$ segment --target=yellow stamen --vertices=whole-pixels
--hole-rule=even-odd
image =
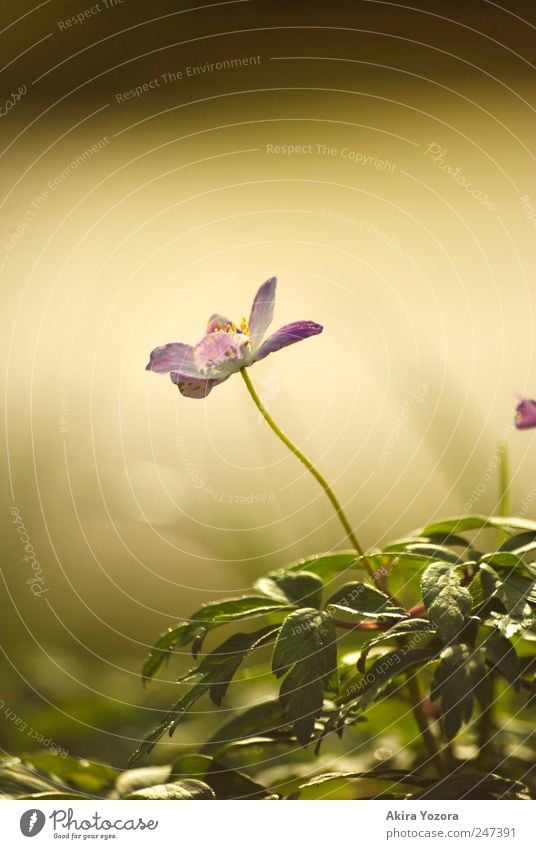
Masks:
[[[240,329],[242,333],[246,334],[249,338],[251,334],[249,326],[246,317],[242,317],[240,325]]]

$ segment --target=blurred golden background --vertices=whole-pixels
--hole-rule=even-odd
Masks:
[[[100,754],[150,720],[135,708],[159,704],[158,688],[145,694],[136,675],[148,646],[160,631],[219,593],[240,593],[263,571],[346,542],[322,492],[261,421],[237,377],[200,402],[182,398],[167,378],[143,371],[151,349],[168,341],[198,342],[211,312],[247,316],[255,290],[270,275],[280,279],[274,327],[305,317],[324,324],[325,333],[257,364],[250,374],[271,413],[331,480],[366,546],[377,546],[440,515],[497,509],[498,441],[509,442],[512,511],[534,515],[534,437],[512,431],[517,393],[535,394],[534,295],[536,204],[534,128],[534,11],[531,3],[417,3],[353,2],[273,4],[256,0],[203,4],[177,2],[13,3],[2,4],[1,138],[2,224],[0,255],[4,400],[2,634],[5,704],[66,747],[85,734],[84,752]],[[2,721],[0,744],[13,752],[33,745],[12,723]]]

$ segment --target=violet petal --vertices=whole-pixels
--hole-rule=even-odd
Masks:
[[[224,316],[220,314],[214,313],[210,318],[207,325],[206,333],[205,335],[215,332],[219,330],[227,330],[233,327],[233,323],[229,319]]]
[[[214,387],[224,381],[221,380],[191,377],[177,372],[172,372],[170,376],[173,383],[177,385],[179,390],[183,396],[198,399],[202,399],[206,397]]]
[[[536,427],[536,401],[524,398],[522,398],[516,409],[516,413],[515,424],[516,428],[521,429]]]
[[[201,376],[192,359],[193,350],[192,346],[181,343],[169,343],[163,346],[155,348],[150,355],[150,360],[145,369],[160,373],[165,373],[173,371],[177,371],[189,377],[199,377]]]
[[[249,326],[251,337],[252,348],[254,352],[260,344],[273,318],[274,311],[277,280],[274,276],[261,285],[254,299],[249,320]]]
[[[292,323],[281,328],[273,334],[263,343],[254,356],[255,361],[261,360],[270,354],[275,352],[285,347],[322,332],[323,327],[315,322],[306,320]]]

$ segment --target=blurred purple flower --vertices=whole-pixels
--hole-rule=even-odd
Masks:
[[[519,429],[525,429],[533,427],[536,427],[536,401],[524,398],[522,398],[516,409],[515,427]]]
[[[264,336],[273,318],[277,280],[273,277],[261,285],[255,297],[248,322],[243,318],[239,326],[220,315],[214,313],[209,320],[205,335],[197,345],[193,346],[181,343],[169,343],[152,351],[146,369],[159,373],[169,373],[172,381],[184,396],[194,398],[205,398],[213,387],[225,381],[234,373],[289,345],[322,332],[323,327],[311,321],[297,321],[282,327],[263,342]]]

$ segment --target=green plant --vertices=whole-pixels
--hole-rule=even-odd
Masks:
[[[233,373],[241,374],[251,398],[270,428],[322,486],[353,548],[316,554],[261,577],[248,594],[208,603],[159,637],[143,667],[143,681],[150,681],[178,651],[190,652],[195,665],[176,680],[181,696],[130,758],[130,768],[149,755],[161,764],[129,769],[118,776],[110,767],[47,754],[0,763],[0,792],[15,798],[78,798],[85,795],[130,799],[255,798],[361,798],[442,799],[453,798],[533,798],[536,790],[529,742],[534,728],[524,712],[535,703],[536,522],[512,517],[466,515],[434,522],[380,550],[364,551],[343,508],[326,479],[274,421],[256,392],[246,370],[265,355],[323,330],[310,321],[291,324],[261,342],[273,314],[275,278],[270,279],[258,291],[249,320],[238,327],[216,314],[197,347],[175,343],[153,350],[148,368],[169,373],[184,396],[202,398]],[[207,732],[201,746],[183,745],[179,756],[170,740],[178,728],[205,713],[208,699],[219,710],[239,690],[220,725]],[[506,449],[502,447],[500,513],[508,512]]]

